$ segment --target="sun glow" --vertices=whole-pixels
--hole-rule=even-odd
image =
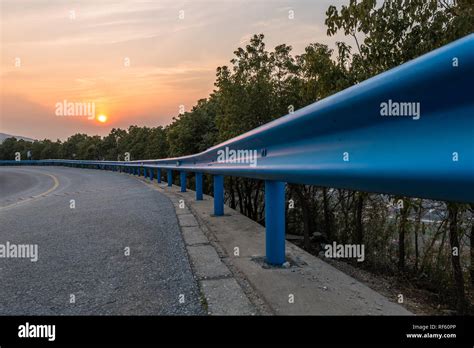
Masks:
[[[107,122],[108,118],[106,115],[102,114],[98,116],[97,119],[100,123],[104,123]]]

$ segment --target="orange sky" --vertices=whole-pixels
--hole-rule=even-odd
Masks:
[[[227,65],[237,47],[245,45],[252,34],[264,32],[268,49],[282,43],[291,44],[298,55],[309,42],[321,42],[332,46],[344,37],[326,37],[325,12],[330,4],[340,6],[341,0],[308,1],[228,1],[109,1],[87,0],[78,1],[0,0],[1,8],[0,132],[40,139],[64,139],[78,132],[105,135],[114,127],[127,128],[132,124],[152,126],[168,124],[183,104],[187,111],[201,98],[207,97],[213,89],[216,66]],[[108,121],[103,124],[83,116],[69,116],[59,117],[55,114],[56,104],[64,101],[94,103],[97,115],[102,113],[108,115]],[[294,11],[294,19],[289,19],[289,11]]]

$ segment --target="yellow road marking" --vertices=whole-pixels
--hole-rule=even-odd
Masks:
[[[0,207],[0,211],[1,210],[15,206],[17,206],[28,202],[45,196],[54,191],[59,185],[59,181],[57,177],[51,174],[47,173],[38,172],[38,173],[49,176],[53,179],[54,183],[53,187],[44,192],[26,199],[19,202],[16,202],[6,206]]]

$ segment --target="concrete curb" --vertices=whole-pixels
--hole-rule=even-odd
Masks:
[[[149,181],[141,178],[142,181],[163,193],[171,200],[175,207],[176,214],[193,272],[199,286],[203,298],[203,302],[209,315],[255,315],[260,313],[247,296],[233,276],[233,274],[222,260],[203,232],[201,226],[196,219],[194,215],[183,201],[181,201],[181,197],[175,194],[176,187],[170,188],[164,185]]]

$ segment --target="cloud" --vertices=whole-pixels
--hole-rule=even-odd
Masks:
[[[285,0],[263,1],[242,0],[230,1],[172,1],[110,0],[99,1],[83,0],[68,2],[61,0],[0,0],[2,8],[0,16],[2,25],[1,75],[3,86],[2,127],[9,127],[11,133],[37,137],[41,134],[49,137],[68,136],[80,130],[93,133],[108,132],[106,128],[97,129],[92,124],[78,120],[59,120],[51,116],[50,106],[61,100],[94,101],[109,112],[112,125],[144,124],[153,125],[164,120],[171,121],[179,104],[192,105],[200,98],[205,98],[214,89],[215,69],[228,63],[237,47],[247,44],[254,34],[264,33],[268,50],[283,42],[292,46],[295,54],[301,53],[309,42],[331,43],[340,37],[325,37],[324,17],[327,6],[343,0],[323,0],[319,1],[301,0],[290,3]],[[21,69],[12,65],[16,56],[22,59]],[[289,9],[295,10],[295,20],[289,20],[287,13]],[[130,67],[124,66],[124,58],[130,59]],[[178,18],[180,9],[184,11],[184,18]],[[72,10],[76,18],[69,18]]]

